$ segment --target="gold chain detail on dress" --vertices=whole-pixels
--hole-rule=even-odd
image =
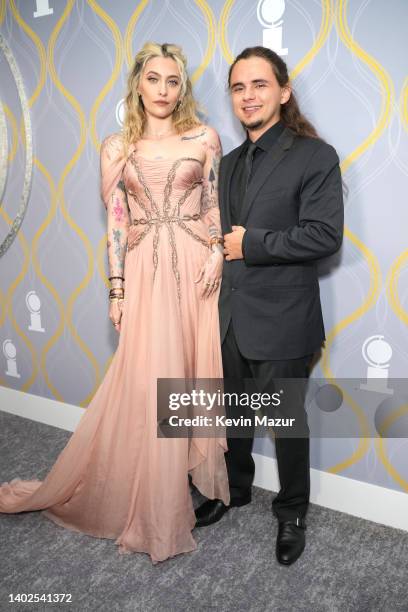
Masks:
[[[193,182],[190,186],[184,193],[177,203],[176,204],[173,209],[173,213],[171,214],[175,215],[180,216],[180,209],[187,199],[197,186],[201,185],[203,181],[202,177],[201,179],[198,180]],[[200,212],[200,216],[202,216],[201,210]]]
[[[136,159],[133,154],[134,152],[130,155],[130,160],[137,174],[138,179],[144,190],[145,194],[147,198],[151,203],[152,211],[153,209],[158,217],[160,214],[159,210],[155,201],[148,187],[145,182],[144,178]],[[148,211],[148,216],[150,216],[150,211]]]
[[[158,247],[160,235],[159,229],[160,225],[155,225],[155,233],[153,239],[153,265],[154,269],[153,274],[153,282],[154,282],[158,265]]]
[[[183,194],[176,204],[171,214],[169,212],[172,188],[177,169],[183,161],[200,161],[189,157],[180,158],[173,163],[168,173],[164,191],[163,214],[160,214],[159,208],[146,184],[145,180],[135,156],[131,153],[130,159],[146,197],[149,201],[156,216],[154,218],[151,213],[134,192],[127,190],[147,217],[132,220],[129,226],[147,226],[132,242],[127,244],[127,252],[138,246],[154,226],[153,249],[153,283],[155,278],[158,265],[158,248],[160,233],[160,227],[165,224],[168,230],[171,249],[172,267],[176,282],[178,299],[180,301],[181,297],[180,274],[178,268],[178,259],[175,235],[172,224],[175,223],[190,236],[207,248],[211,248],[209,242],[197,235],[186,225],[185,221],[197,221],[201,219],[201,213],[180,215],[180,209],[194,189],[203,182],[202,178],[193,182]]]
[[[201,215],[197,213],[193,215],[187,215],[176,217],[178,216],[169,217],[171,216],[165,216],[154,218],[145,219],[147,218],[134,219],[129,223],[132,225],[139,225],[139,224],[143,225],[158,224],[170,222],[174,222],[187,221],[191,220],[196,221],[200,219]]]
[[[198,161],[197,159],[189,157],[183,157],[178,159],[173,163],[171,168],[168,174],[166,184],[164,191],[164,198],[163,207],[164,215],[168,215],[170,204],[170,198],[175,177],[177,169],[183,161]],[[193,183],[194,189],[199,183],[197,182]]]
[[[208,248],[212,248],[211,247],[208,241],[206,241],[192,231],[191,228],[186,225],[181,220],[178,224],[178,226],[186,232],[186,233],[199,242],[204,246]]]
[[[140,243],[143,239],[150,231],[152,226],[148,226],[147,228],[130,243],[128,241],[127,248],[127,252],[128,252],[140,244]]]
[[[179,303],[181,298],[180,274],[178,268],[178,260],[176,244],[174,230],[170,223],[166,223],[168,230],[169,234],[169,238],[172,250],[172,266],[174,275],[176,280],[177,292]]]
[[[137,194],[130,190],[125,187],[127,194],[131,196],[135,202],[141,209],[145,214],[147,218],[151,217],[151,212],[143,203]]]

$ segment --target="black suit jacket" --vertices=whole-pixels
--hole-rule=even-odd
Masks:
[[[246,228],[243,242],[244,260],[224,261],[223,276],[219,302],[220,314],[221,341],[225,337],[231,317],[238,346],[245,357],[258,360],[278,360],[298,358],[317,351],[325,340],[317,271],[317,261],[336,252],[341,247],[343,232],[343,207],[342,184],[338,157],[334,148],[318,139],[297,136],[286,127],[278,140],[264,158],[252,178],[242,206],[239,224]],[[230,182],[235,165],[244,143],[221,159],[219,179],[220,210],[223,234],[231,232],[230,205]]]

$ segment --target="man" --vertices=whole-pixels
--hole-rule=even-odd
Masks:
[[[274,389],[274,378],[306,379],[312,359],[324,341],[324,330],[318,285],[317,262],[340,249],[343,232],[343,204],[341,175],[336,151],[318,137],[314,128],[301,113],[291,89],[286,65],[278,55],[264,47],[246,48],[235,60],[229,71],[229,85],[234,113],[248,133],[246,141],[222,159],[220,169],[220,205],[224,242],[225,261],[220,299],[220,320],[224,375],[225,379],[257,378],[263,390]],[[290,565],[301,555],[305,545],[305,518],[309,501],[310,478],[308,429],[303,393],[293,394],[290,407],[306,434],[297,437],[275,434],[276,454],[281,489],[271,504],[279,522],[276,552],[279,563]],[[208,500],[196,510],[197,527],[217,522],[230,507],[250,503],[254,469],[251,438],[228,437],[227,463],[232,502],[228,508],[220,500]]]

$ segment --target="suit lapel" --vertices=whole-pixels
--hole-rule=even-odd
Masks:
[[[220,203],[224,227],[224,233],[231,231],[231,204],[230,199],[231,179],[238,158],[244,146],[245,142],[244,142],[223,159],[220,174],[220,189],[221,203]]]
[[[283,159],[292,145],[295,135],[290,129],[285,128],[281,135],[271,149],[265,156],[252,179],[246,193],[242,207],[239,221],[239,225],[245,225],[251,207],[258,192],[268,177],[274,170],[282,159]]]

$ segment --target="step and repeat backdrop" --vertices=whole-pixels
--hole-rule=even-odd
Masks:
[[[406,71],[408,7],[406,0],[234,0],[121,0],[0,0],[0,347],[0,385],[84,407],[88,405],[110,363],[118,339],[108,318],[108,296],[105,210],[99,196],[99,151],[102,138],[121,128],[127,74],[136,51],[148,40],[181,44],[189,60],[189,71],[206,120],[219,131],[225,154],[244,140],[244,133],[232,114],[227,86],[228,66],[244,47],[262,44],[275,50],[287,61],[301,106],[325,140],[334,145],[340,157],[345,187],[345,238],[341,253],[321,266],[320,282],[327,337],[326,346],[314,370],[308,406],[321,411],[324,422],[347,414],[354,434],[311,439],[311,467],[408,492],[408,394],[404,390],[408,375],[408,220],[407,191],[408,161],[408,80]],[[273,443],[269,437],[256,439],[255,451],[273,457]],[[381,435],[373,438],[369,420]]]

